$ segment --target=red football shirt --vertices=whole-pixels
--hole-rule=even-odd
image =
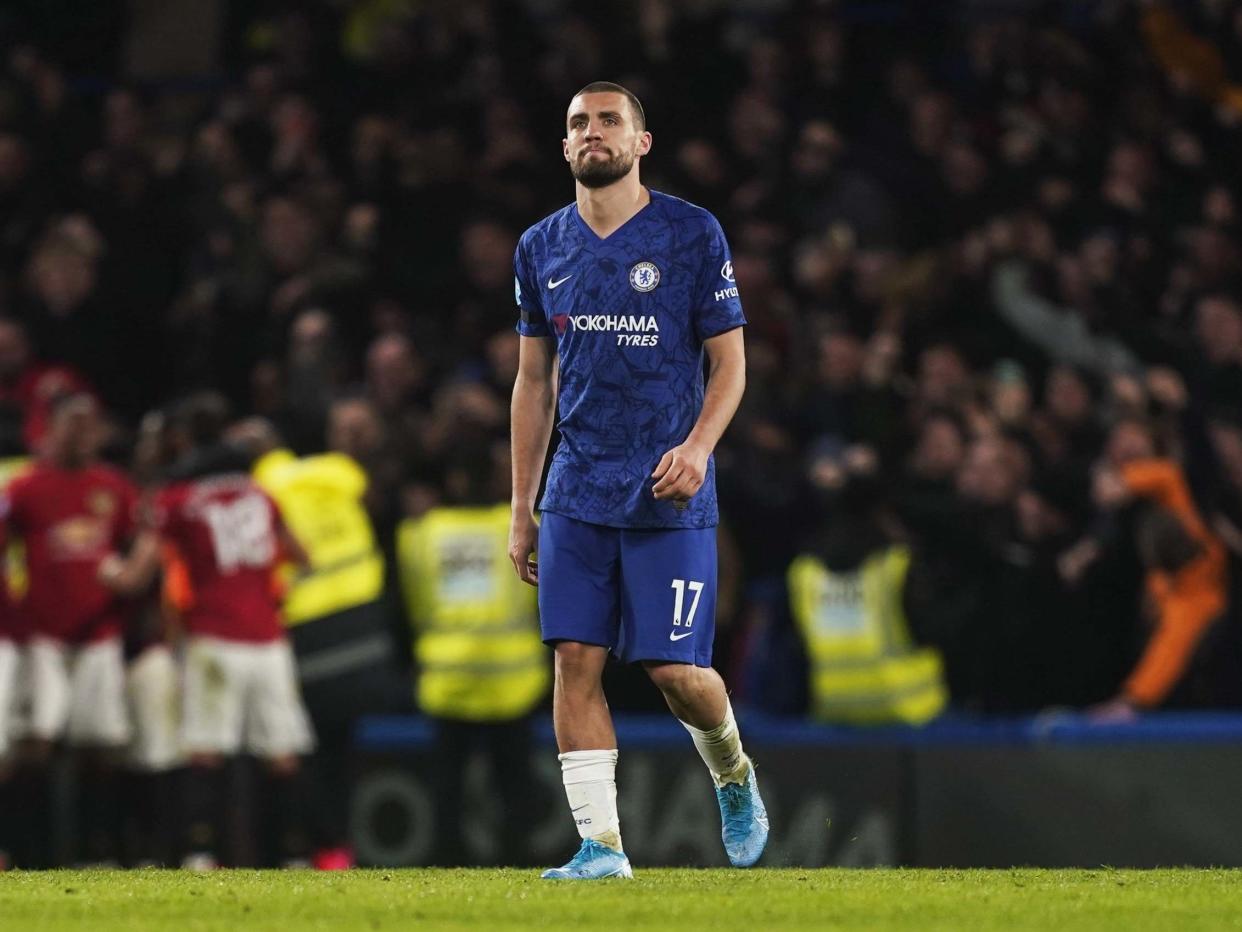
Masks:
[[[156,496],[153,521],[184,562],[192,595],[184,609],[183,622],[189,633],[245,642],[268,642],[284,636],[273,586],[273,572],[280,558],[277,531],[281,519],[273,501],[242,472],[207,477],[170,485]]]
[[[134,531],[135,488],[119,471],[100,464],[70,471],[41,461],[29,472],[13,479],[4,498],[10,528],[23,539],[29,581],[25,597],[17,608],[32,633],[72,643],[100,640],[120,634],[130,605],[97,581],[98,562],[111,551],[124,551]]]

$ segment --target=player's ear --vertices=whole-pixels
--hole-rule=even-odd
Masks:
[[[650,152],[653,141],[652,135],[649,131],[645,131],[640,135],[638,144],[637,155],[644,156]]]
[[[567,138],[563,138],[562,142],[563,156],[565,161],[569,163],[570,159],[569,142]]]

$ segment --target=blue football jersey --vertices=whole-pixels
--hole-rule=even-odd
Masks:
[[[545,218],[522,234],[515,256],[515,288],[520,317],[517,330],[526,337],[555,337],[559,363],[558,427],[562,438],[551,463],[541,509],[591,523],[626,528],[702,528],[718,524],[714,463],[710,459],[704,484],[687,504],[653,498],[651,474],[665,452],[685,441],[700,414],[704,396],[704,340],[745,324],[727,243],[718,222],[708,211],[677,198],[651,190],[651,202],[604,240],[587,226],[574,203]]]

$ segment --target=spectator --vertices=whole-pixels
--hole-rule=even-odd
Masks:
[[[1127,678],[1118,697],[1099,707],[1098,715],[1124,715],[1127,710],[1150,708],[1167,703],[1177,687],[1182,687],[1182,702],[1211,705],[1211,684],[1196,682],[1192,669],[1196,654],[1214,624],[1220,621],[1226,605],[1225,552],[1220,542],[1203,523],[1179,467],[1165,458],[1158,458],[1150,434],[1136,422],[1123,422],[1114,429],[1108,444],[1108,463],[1096,474],[1096,500],[1105,507],[1116,507],[1132,498],[1148,502],[1136,539],[1144,565],[1148,568],[1146,588],[1151,602],[1151,636],[1139,662]]]

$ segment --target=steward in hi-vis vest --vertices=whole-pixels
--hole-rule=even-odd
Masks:
[[[259,458],[252,470],[256,481],[276,502],[287,527],[307,552],[310,563],[304,571],[284,577],[283,615],[298,658],[299,673],[304,689],[313,690],[317,684],[382,668],[390,669],[394,658],[394,640],[381,605],[385,566],[363,500],[368,478],[358,463],[344,453],[331,452],[299,458],[286,449],[276,449]]]
[[[550,677],[547,650],[541,642],[536,611],[536,590],[517,579],[507,555],[509,505],[474,507],[436,507],[418,519],[408,519],[398,528],[399,573],[415,638],[415,654],[420,672],[417,697],[419,709],[434,717],[475,722],[497,722],[527,716],[547,693]]]
[[[535,590],[515,577],[508,555],[510,512],[507,476],[492,471],[492,459],[485,445],[462,440],[450,454],[444,484],[446,503],[401,523],[397,533],[397,570],[406,601],[419,674],[416,704],[437,726],[433,777],[437,806],[437,863],[447,865],[490,863],[512,865],[531,864],[529,837],[534,830],[531,801],[540,791],[533,769],[533,712],[550,691],[550,656],[540,637]],[[496,850],[471,850],[462,829],[468,807],[465,793],[467,766],[475,749],[483,753],[491,767],[487,798],[499,798],[501,810],[490,834],[500,842]]]
[[[383,588],[384,562],[362,500],[369,481],[360,465],[344,453],[331,452],[299,458],[287,449],[276,449],[259,458],[252,469],[256,480],[277,501],[287,525],[306,549],[311,561],[310,569],[289,581],[283,604],[286,625],[292,627],[379,599]]]
[[[804,553],[795,559],[786,573],[791,612],[804,640],[808,659],[812,715],[822,721],[854,725],[923,724],[940,714],[947,701],[940,656],[935,650],[913,645],[902,606],[902,595],[910,558],[908,549],[895,545],[871,551],[853,570],[833,572],[816,556]]]

